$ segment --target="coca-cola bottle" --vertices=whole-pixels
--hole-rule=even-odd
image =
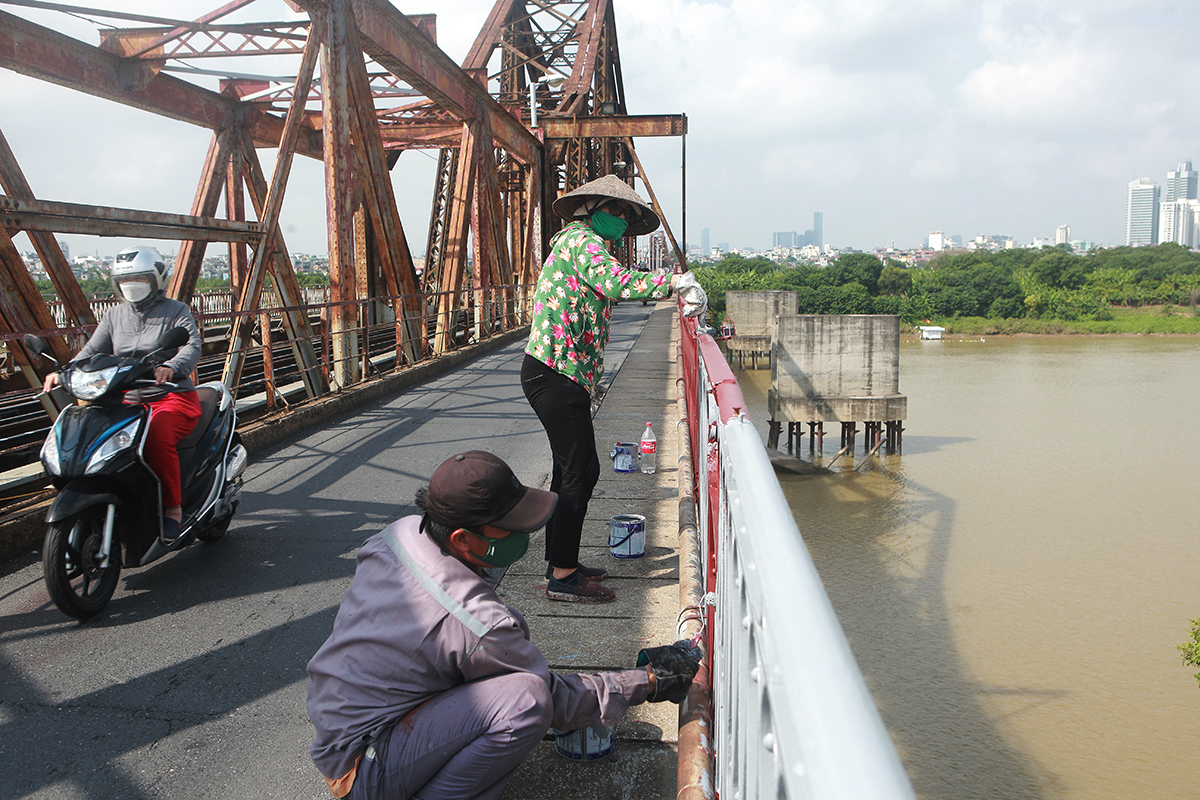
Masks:
[[[650,422],[647,422],[645,431],[641,437],[639,451],[639,468],[642,473],[653,474],[656,469],[656,454],[657,446],[656,437],[652,429]]]

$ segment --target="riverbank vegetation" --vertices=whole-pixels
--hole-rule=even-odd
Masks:
[[[1118,247],[1076,256],[1066,248],[1017,249],[998,252],[956,251],[942,254],[918,267],[864,253],[844,254],[826,268],[731,255],[712,265],[691,264],[707,293],[718,323],[724,316],[727,290],[796,290],[801,314],[899,314],[906,324],[940,324],[950,332],[976,335],[1030,333],[1200,333],[1197,303],[1200,298],[1200,254],[1174,244],[1140,248]]]
[[[1191,637],[1191,641],[1177,647],[1182,655],[1183,659],[1183,665],[1200,668],[1200,619],[1192,620]],[[1200,683],[1200,672],[1196,672],[1195,677],[1199,685]]]

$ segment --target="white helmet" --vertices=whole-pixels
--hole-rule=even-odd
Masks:
[[[147,246],[132,246],[121,251],[115,256],[110,273],[113,286],[119,297],[136,304],[152,296],[165,287],[168,270],[160,254],[155,248]]]

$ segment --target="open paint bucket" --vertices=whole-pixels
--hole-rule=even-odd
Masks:
[[[616,558],[626,559],[643,557],[645,553],[645,516],[629,514],[611,516],[610,521],[609,543],[611,555]]]
[[[551,730],[556,736],[555,749],[558,755],[572,760],[585,761],[600,759],[612,753],[614,746],[613,728],[602,726],[591,726],[571,731]]]
[[[617,442],[614,446],[611,456],[613,463],[614,471],[620,473],[631,473],[637,471],[637,460],[638,444],[629,442]]]

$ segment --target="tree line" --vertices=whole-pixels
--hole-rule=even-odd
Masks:
[[[1032,318],[1066,320],[1112,320],[1111,306],[1195,306],[1200,296],[1200,254],[1173,243],[1151,247],[1117,247],[1076,255],[1065,246],[998,251],[953,251],[938,255],[925,265],[911,268],[896,260],[863,253],[843,254],[828,267],[773,262],[765,258],[730,255],[712,265],[694,263],[690,265],[709,296],[709,306],[719,321],[724,315],[727,290],[792,290],[798,293],[800,314],[898,314],[909,323],[935,318],[983,317],[997,319]]]
[[[96,269],[88,272],[77,279],[81,290],[87,297],[114,297],[114,290],[108,271],[104,269]],[[199,278],[196,283],[195,291],[200,292],[207,291],[228,290],[230,285],[228,278]],[[316,273],[299,273],[296,277],[299,285],[328,285],[328,275]],[[57,300],[57,293],[51,281],[46,279],[41,279],[34,282],[42,295],[48,300]]]

